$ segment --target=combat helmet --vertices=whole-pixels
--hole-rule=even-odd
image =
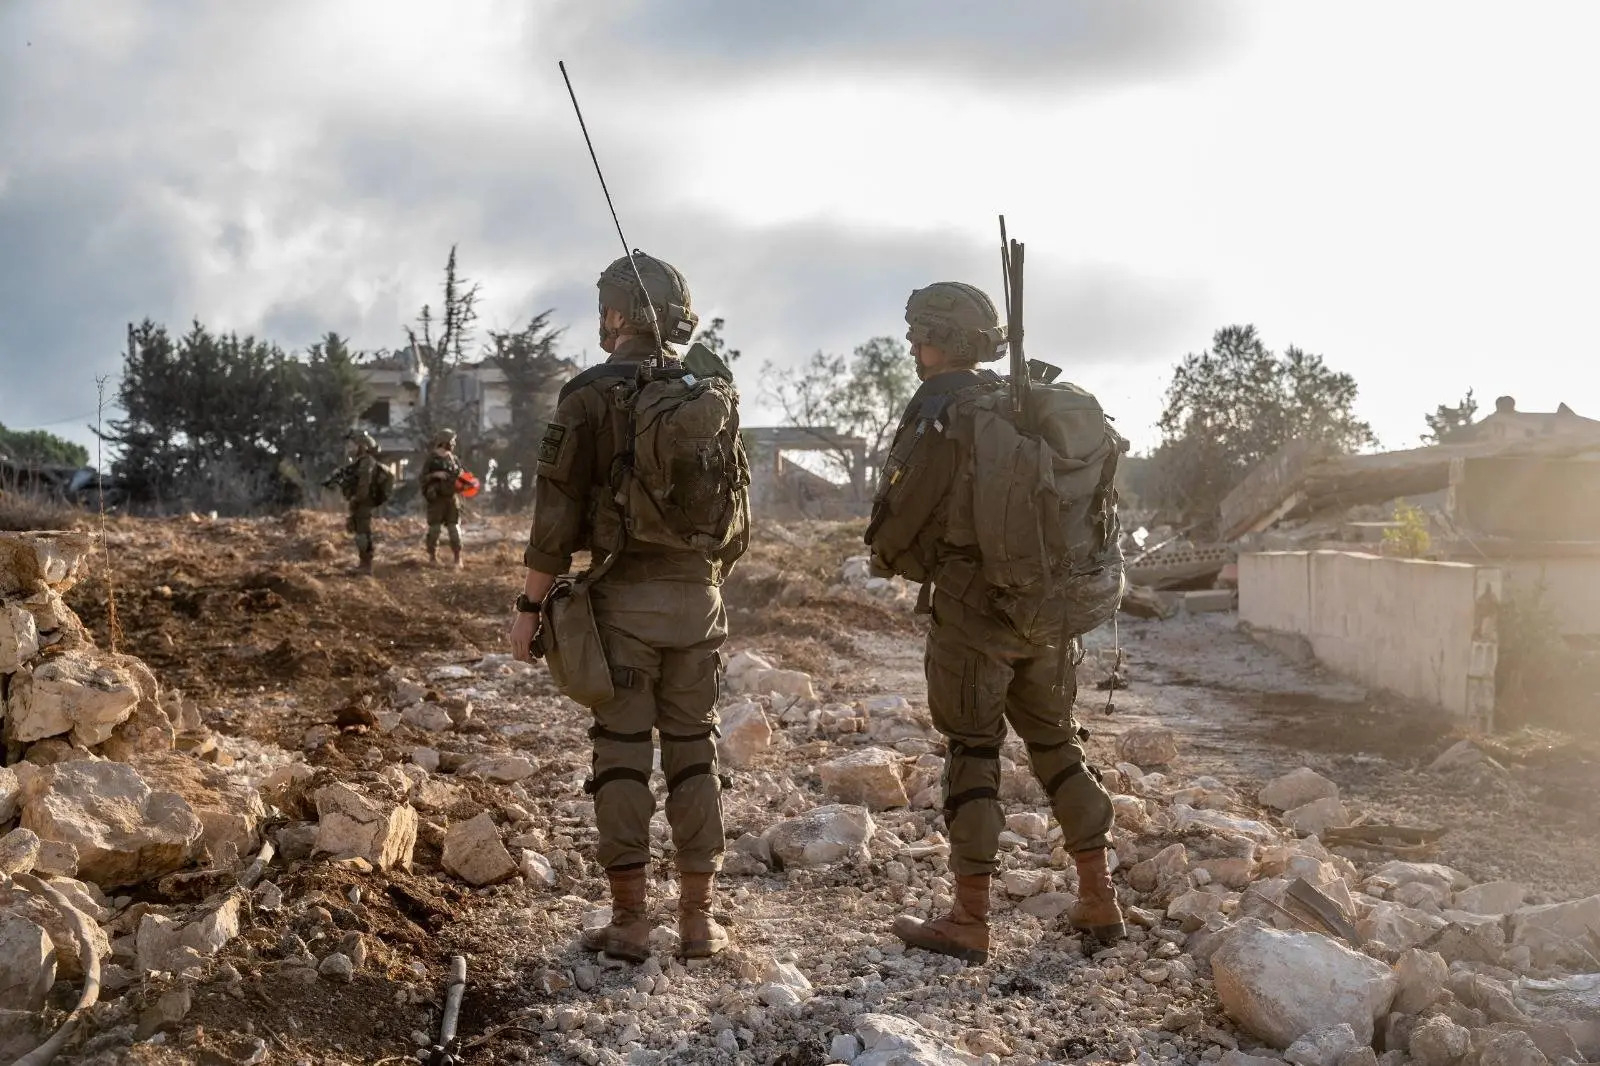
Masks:
[[[632,258],[622,257],[611,263],[598,278],[599,303],[602,314],[608,308],[622,312],[631,328],[647,332],[650,326],[649,305],[655,308],[662,342],[668,344],[687,344],[698,323],[698,315],[691,309],[691,297],[684,275],[669,263],[635,249]],[[644,294],[640,293],[640,278],[644,283]]]
[[[432,447],[436,447],[454,448],[456,441],[456,432],[452,429],[445,428],[437,431],[433,434],[432,441]]]
[[[969,284],[957,282],[938,282],[913,291],[907,301],[905,317],[909,327],[906,338],[914,344],[931,343],[962,362],[981,363],[999,358],[1005,353],[1006,333],[993,302],[983,291]]]
[[[377,442],[371,434],[362,430],[351,430],[346,435],[346,440],[355,444],[359,452],[376,454],[378,450]]]

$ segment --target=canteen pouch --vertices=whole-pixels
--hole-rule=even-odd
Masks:
[[[588,584],[559,578],[552,588],[543,606],[545,657],[555,684],[564,695],[581,705],[591,708],[614,698],[615,690],[610,668],[598,630]]]

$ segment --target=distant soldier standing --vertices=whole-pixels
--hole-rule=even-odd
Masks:
[[[715,731],[726,623],[720,583],[748,545],[748,466],[738,431],[737,398],[728,369],[700,344],[681,361],[670,346],[687,342],[697,321],[683,276],[667,262],[637,252],[611,264],[599,278],[600,344],[611,358],[567,382],[539,449],[526,578],[510,637],[514,656],[524,661],[543,653],[559,688],[594,714],[592,776],[584,789],[594,796],[599,862],[606,870],[612,901],[611,924],[583,935],[586,948],[638,963],[648,957],[652,924],[646,909],[651,820],[657,803],[650,784],[657,732],[680,889],[678,929],[683,957],[709,957],[728,946],[727,932],[711,917],[713,882],[725,849]],[[591,568],[575,578],[562,578],[577,551],[591,550]]]
[[[907,333],[922,385],[907,407],[884,467],[867,535],[875,570],[924,583],[918,609],[933,615],[924,658],[932,723],[949,741],[942,788],[955,882],[952,910],[933,922],[902,915],[893,932],[909,945],[975,962],[987,961],[989,896],[1004,819],[999,797],[1001,748],[1009,723],[1026,743],[1031,767],[1044,789],[1077,867],[1080,899],[1069,917],[1074,928],[1104,939],[1122,936],[1125,928],[1106,862],[1114,809],[1097,771],[1087,765],[1072,707],[1076,692],[1074,638],[1109,619],[1120,600],[1123,579],[1112,484],[1117,457],[1125,446],[1090,395],[1068,384],[1034,384],[1024,420],[1014,415],[1006,380],[977,366],[1003,353],[1006,333],[988,296],[971,285],[944,281],[912,292],[906,307]]]
[[[369,433],[353,429],[346,437],[347,455],[351,461],[324,484],[328,487],[338,486],[348,505],[347,530],[353,534],[358,554],[358,572],[372,575],[375,544],[373,529],[373,512],[388,500],[394,476],[378,461],[378,445]]]
[[[425,502],[428,527],[425,541],[430,564],[437,563],[437,550],[441,529],[447,530],[456,570],[462,567],[462,545],[460,533],[460,507],[458,497],[458,481],[464,469],[454,453],[456,434],[449,428],[434,434],[431,453],[421,468],[420,481]]]

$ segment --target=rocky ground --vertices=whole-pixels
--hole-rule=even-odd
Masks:
[[[301,512],[276,521],[117,521],[105,552],[74,566],[70,543],[0,561],[0,673],[6,674],[6,763],[0,775],[0,1062],[10,1062],[63,1023],[96,968],[101,986],[57,1061],[85,1063],[378,1063],[411,1059],[436,1038],[452,955],[468,959],[458,1054],[462,1062],[950,1063],[1288,1061],[1308,1066],[1500,1064],[1600,1060],[1600,779],[1588,738],[1547,734],[1465,739],[1414,709],[1386,704],[1240,632],[1228,613],[1120,625],[1129,689],[1099,690],[1117,662],[1109,633],[1091,636],[1077,709],[1117,797],[1117,882],[1133,927],[1129,940],[1103,951],[1062,927],[1076,879],[1018,744],[1006,750],[1004,872],[995,899],[996,953],[983,968],[903,949],[886,931],[895,913],[941,911],[950,891],[936,789],[943,748],[927,723],[913,590],[866,576],[854,526],[767,527],[730,584],[729,688],[722,707],[730,853],[719,906],[738,946],[724,957],[686,967],[673,960],[671,844],[660,816],[652,908],[662,921],[652,962],[628,967],[581,952],[576,931],[605,917],[604,879],[594,865],[585,712],[556,695],[542,669],[512,663],[499,646],[519,574],[521,521],[473,521],[465,572],[425,567],[416,521],[389,523],[375,580],[351,576],[337,519]]]

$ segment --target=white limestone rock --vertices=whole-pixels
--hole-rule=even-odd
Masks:
[[[787,867],[810,867],[830,865],[867,856],[866,843],[877,828],[867,808],[853,805],[833,804],[815,808],[801,815],[776,823],[764,835],[773,857]]]
[[[1282,817],[1285,824],[1304,836],[1321,836],[1330,828],[1348,826],[1349,814],[1337,798],[1322,798],[1285,812]]]
[[[859,1016],[856,1022],[858,1035],[864,1046],[864,1051],[853,1060],[852,1066],[980,1066],[980,1057],[955,1048],[940,1040],[916,1022],[898,1015],[870,1014]]]
[[[1115,748],[1119,759],[1142,768],[1161,765],[1169,765],[1177,761],[1179,753],[1176,732],[1170,728],[1155,726],[1142,726],[1129,729],[1118,737]]]
[[[1508,881],[1495,881],[1472,886],[1456,893],[1454,901],[1455,909],[1483,915],[1500,916],[1512,914],[1524,906],[1528,892],[1527,885]]]
[[[457,770],[458,776],[475,777],[495,783],[512,784],[526,780],[537,772],[537,764],[526,756],[510,755],[490,755],[471,760]]]
[[[870,810],[882,810],[906,806],[909,801],[901,774],[901,755],[883,748],[868,747],[818,765],[817,770],[825,793],[836,802],[866,806]]]
[[[1511,944],[1528,949],[1536,966],[1547,967],[1594,965],[1592,956],[1585,946],[1592,935],[1600,935],[1600,894],[1586,898],[1518,909],[1511,915]]]
[[[177,792],[152,790],[132,765],[106,761],[71,761],[53,765],[43,775],[37,796],[25,803],[21,823],[46,841],[70,844],[78,854],[78,876],[106,888],[137,884],[180,869],[187,863],[205,828],[191,805]]]
[[[1339,799],[1339,785],[1308,767],[1301,767],[1271,781],[1261,789],[1258,798],[1261,805],[1279,811],[1289,811],[1322,799]]]
[[[754,701],[745,701],[729,707],[721,712],[720,737],[717,742],[719,761],[734,769],[749,769],[760,754],[770,747],[774,732],[761,705]]]
[[[41,841],[35,832],[25,828],[18,828],[0,837],[0,882],[8,877],[31,872],[35,867],[41,848]]]
[[[1341,1024],[1306,1034],[1298,1039],[1285,1051],[1284,1058],[1295,1066],[1340,1066],[1345,1054],[1365,1045],[1358,1041],[1353,1029],[1348,1023]]]
[[[815,700],[816,696],[811,676],[802,672],[777,668],[763,656],[754,652],[741,652],[729,661],[724,680],[731,692],[748,695],[763,695],[774,694],[793,699]]]
[[[0,766],[0,826],[7,824],[18,815],[22,791],[22,784],[18,774],[12,767]]]
[[[1283,1049],[1304,1034],[1348,1023],[1361,1043],[1371,1043],[1376,1020],[1388,1013],[1399,983],[1389,967],[1317,933],[1276,931],[1251,918],[1235,925],[1211,958],[1217,994],[1229,1016],[1254,1036]]]
[[[373,798],[343,783],[334,783],[318,789],[315,795],[318,822],[313,854],[327,854],[337,859],[362,858],[381,870],[398,866],[409,871],[414,851],[417,831],[417,815],[412,805]]]
[[[34,615],[18,603],[0,602],[0,674],[14,674],[37,655],[40,649],[38,626]]]
[[[445,870],[478,888],[505,880],[517,873],[519,867],[502,842],[499,830],[490,814],[485,812],[469,820],[453,824],[445,834],[442,861]]]
[[[266,809],[260,795],[243,776],[195,759],[171,753],[154,753],[139,756],[133,764],[152,790],[171,792],[183,797],[203,825],[199,845],[215,856],[230,847],[240,855],[249,855],[261,844],[261,826],[266,817]]]
[[[50,989],[55,982],[57,965],[55,948],[44,928],[32,921],[16,915],[0,914],[0,1003],[9,1009],[37,1012],[43,1008]]]
[[[13,676],[6,697],[5,737],[13,742],[28,743],[52,737],[70,735],[71,743],[90,748],[110,739],[116,727],[132,715],[141,696],[127,667],[100,658],[92,649],[73,649],[22,669]]]
[[[1418,1066],[1453,1066],[1466,1056],[1471,1046],[1470,1031],[1442,1015],[1436,1015],[1427,1019],[1411,1033],[1407,1049]]]
[[[1419,1014],[1444,997],[1450,968],[1438,953],[1411,948],[1404,952],[1394,966],[1398,987],[1392,1009],[1398,1013]]]

